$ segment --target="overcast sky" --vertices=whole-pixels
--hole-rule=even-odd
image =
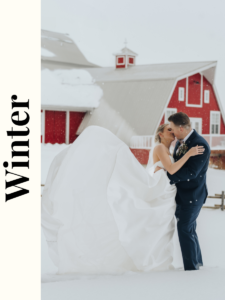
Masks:
[[[43,29],[64,33],[68,33],[89,61],[101,66],[114,66],[114,57],[112,54],[124,47],[124,40],[127,39],[127,47],[138,53],[137,64],[143,64],[196,61],[217,61],[216,85],[225,111],[225,19],[224,15],[225,9],[225,0],[190,0],[186,1],[178,0],[87,0],[42,0],[42,13],[41,20]]]

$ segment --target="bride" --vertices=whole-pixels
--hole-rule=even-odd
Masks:
[[[97,126],[88,126],[74,142],[55,157],[50,167],[42,197],[42,225],[48,246],[51,259],[58,268],[58,274],[69,273],[75,273],[116,274],[128,271],[145,272],[152,270],[167,270],[172,268],[173,254],[173,244],[172,240],[175,228],[175,222],[174,215],[176,207],[175,199],[176,191],[176,185],[170,185],[165,169],[171,174],[175,173],[190,157],[202,153],[201,147],[192,147],[176,164],[169,152],[170,145],[175,138],[168,124],[163,124],[158,129],[155,137],[156,145],[150,153],[149,161],[146,169],[140,164],[131,152],[128,146],[108,130]],[[154,173],[156,167],[163,168]]]

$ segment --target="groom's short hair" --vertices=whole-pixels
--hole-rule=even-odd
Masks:
[[[168,121],[173,122],[175,126],[181,127],[179,126],[181,126],[185,128],[189,128],[191,127],[191,123],[189,118],[188,115],[182,112],[177,112],[179,113],[171,114],[173,115],[169,116]]]

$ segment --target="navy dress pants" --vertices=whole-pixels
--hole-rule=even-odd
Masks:
[[[199,270],[199,266],[203,266],[201,251],[196,231],[196,220],[200,212],[202,205],[193,205],[193,203],[187,204],[177,204],[175,215],[177,219],[177,226],[179,239],[183,260],[184,267],[185,271],[190,270]]]

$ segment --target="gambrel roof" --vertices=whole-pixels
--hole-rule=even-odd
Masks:
[[[215,73],[217,61],[209,61],[207,62],[194,62],[180,63],[158,64],[133,66],[126,69],[115,69],[114,67],[100,68],[88,68],[86,69],[91,75],[95,79],[95,83],[99,85],[103,91],[103,95],[98,108],[94,110],[91,114],[87,113],[78,130],[78,134],[82,132],[87,126],[94,125],[102,126],[110,130],[126,143],[129,144],[131,136],[136,135],[153,135],[161,120],[165,109],[171,97],[177,82],[177,81],[197,73],[202,73],[210,83],[214,86]],[[215,91],[224,120],[225,118],[216,89]]]
[[[41,30],[41,39],[42,61],[53,62],[64,63],[76,66],[89,67],[98,67],[98,66],[88,61],[78,47],[74,42],[69,36],[68,34],[59,33],[46,30]]]

